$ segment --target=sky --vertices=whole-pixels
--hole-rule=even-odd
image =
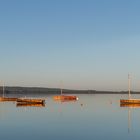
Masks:
[[[139,9],[140,1],[138,0],[11,0],[0,0],[0,80],[2,85],[3,81],[7,86],[27,86],[32,87],[36,86],[41,87],[57,87],[73,89],[113,90],[117,91],[127,90],[128,81],[127,76],[129,72],[132,80],[132,90],[140,91],[140,67],[139,63],[140,57],[139,53],[140,51],[140,7]]]

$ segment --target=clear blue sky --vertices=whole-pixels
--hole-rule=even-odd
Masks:
[[[140,90],[140,31],[140,0],[0,0],[0,75],[0,79],[6,82],[7,85],[12,86],[30,86],[53,87],[59,87],[62,80],[64,88],[79,89],[114,90],[127,90],[127,74],[131,73],[133,81],[132,88],[134,90]]]

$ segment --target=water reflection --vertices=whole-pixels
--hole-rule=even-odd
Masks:
[[[132,126],[132,109],[139,108],[140,108],[140,104],[135,103],[131,104],[126,103],[128,104],[126,104],[124,103],[120,103],[120,107],[123,108],[129,109],[128,110],[128,133],[132,133],[131,132],[132,127],[131,129]]]
[[[40,104],[30,103],[32,104],[24,103],[18,103],[17,102],[16,107],[45,107],[45,104]]]
[[[135,108],[140,108],[140,104],[120,104],[120,107],[124,107]]]
[[[72,102],[70,103],[78,101],[76,100],[64,100],[60,99],[62,100],[53,100],[56,102],[62,102],[60,103],[68,102]]]
[[[128,133],[130,133],[131,127],[131,111],[129,107],[128,109]]]
[[[122,139],[127,140],[138,139],[140,136],[139,130],[140,126],[139,119],[140,113],[136,109],[132,109],[129,107],[124,107],[119,104],[119,100],[121,95],[110,95],[105,94],[95,95],[88,95],[84,94],[78,95],[79,99],[78,101],[69,101],[65,100],[55,101],[53,99],[53,95],[37,94],[39,95],[26,95],[30,98],[46,98],[46,106],[35,104],[16,104],[16,102],[0,102],[0,124],[1,122],[0,129],[1,129],[0,133],[1,139],[8,140],[12,139],[17,140],[20,138],[20,140],[26,140],[31,139],[35,140],[46,139],[51,139],[55,140],[64,139],[70,140],[72,139],[89,140],[93,139],[102,140],[115,140]],[[131,119],[132,121],[131,113],[133,113],[133,124],[132,126]],[[133,125],[135,126],[133,132],[131,128]],[[13,95],[14,98],[18,96]],[[131,133],[127,133],[131,131]]]

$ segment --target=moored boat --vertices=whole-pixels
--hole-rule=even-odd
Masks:
[[[0,97],[0,102],[5,101],[17,101],[17,98],[5,97]]]
[[[30,104],[28,103],[33,104],[31,103],[40,104],[44,104],[45,102],[45,100],[43,99],[28,99],[22,98],[18,98],[17,101],[19,103],[26,103]]]
[[[17,98],[13,97],[6,97],[5,94],[5,87],[3,83],[2,92],[2,97],[0,97],[0,102],[9,101],[17,101]]]
[[[120,102],[122,104],[140,104],[140,99],[121,99]]]
[[[140,99],[137,99],[131,98],[131,94],[130,85],[131,84],[130,81],[130,75],[128,75],[128,88],[129,86],[128,93],[128,99],[120,99],[120,106],[123,104],[140,104]]]
[[[56,100],[60,100],[64,101],[69,100],[67,101],[76,100],[79,99],[75,96],[67,95],[56,95],[58,96],[54,96],[53,99]]]
[[[56,101],[74,101],[78,100],[77,96],[69,95],[64,95],[62,89],[61,90],[61,95],[57,95],[52,98]]]

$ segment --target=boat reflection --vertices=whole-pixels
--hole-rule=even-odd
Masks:
[[[125,103],[121,104],[120,102],[120,107],[128,108],[128,133],[130,133],[131,129],[131,122],[132,124],[131,115],[131,108],[133,108],[140,107],[140,105],[138,104],[123,104]]]
[[[140,104],[128,104],[120,103],[120,107],[124,107],[135,108],[140,108]]]
[[[73,103],[77,101],[78,100],[55,100],[53,101],[64,103],[70,102],[70,103],[74,102]]]
[[[123,103],[120,103],[120,107],[128,109],[128,132],[129,134],[131,130],[132,118],[132,110],[136,108],[140,108],[140,104],[138,103],[131,103],[133,104],[125,103],[127,104]]]
[[[16,107],[45,107],[45,106],[44,102],[43,104],[36,103],[38,104],[34,103],[18,103],[17,102]]]

